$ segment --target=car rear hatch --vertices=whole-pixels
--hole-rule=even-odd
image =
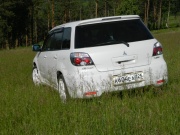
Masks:
[[[153,45],[157,42],[139,18],[132,18],[130,19],[125,19],[109,20],[105,22],[98,22],[91,24],[86,24],[80,25],[76,27],[75,38],[75,47],[76,51],[88,53],[92,59],[98,71],[106,71],[113,70],[130,68],[134,67],[143,66],[150,64],[153,51]]]

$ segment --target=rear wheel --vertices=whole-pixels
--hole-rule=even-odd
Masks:
[[[63,103],[65,103],[69,97],[69,93],[68,93],[65,81],[63,75],[59,75],[58,78],[58,89],[60,96],[61,99]]]
[[[39,85],[40,83],[40,75],[38,70],[37,67],[34,67],[32,73],[32,78],[35,85]]]

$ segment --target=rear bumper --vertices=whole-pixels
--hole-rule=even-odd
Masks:
[[[98,72],[95,67],[89,68],[90,69],[79,70],[78,74],[73,75],[69,75],[65,76],[66,83],[69,91],[70,95],[75,98],[93,97],[100,96],[104,92],[108,92],[136,88],[145,86],[150,85],[158,86],[162,85],[168,81],[168,77],[167,66],[165,61],[161,59],[157,59],[153,61],[152,61],[150,65],[132,68],[125,69],[121,70],[117,70],[105,72]],[[140,71],[144,73],[144,77],[143,81],[115,86],[114,85],[112,79],[115,75],[122,76],[123,74],[130,73],[135,73]]]

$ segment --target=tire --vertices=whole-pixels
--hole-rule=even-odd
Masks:
[[[69,95],[66,85],[63,75],[59,75],[58,80],[58,91],[61,99],[64,104],[70,97],[69,96]]]
[[[35,85],[39,85],[41,83],[40,79],[40,75],[38,70],[37,67],[34,67],[32,73],[32,78]]]

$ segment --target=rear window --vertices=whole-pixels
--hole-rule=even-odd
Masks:
[[[146,40],[153,39],[153,37],[149,31],[145,26],[140,19],[137,19],[133,20],[127,20],[110,22],[93,24],[87,25],[78,26],[76,27],[75,38],[75,48],[94,47],[98,46],[102,46],[106,45],[115,44],[127,42],[132,42]]]

